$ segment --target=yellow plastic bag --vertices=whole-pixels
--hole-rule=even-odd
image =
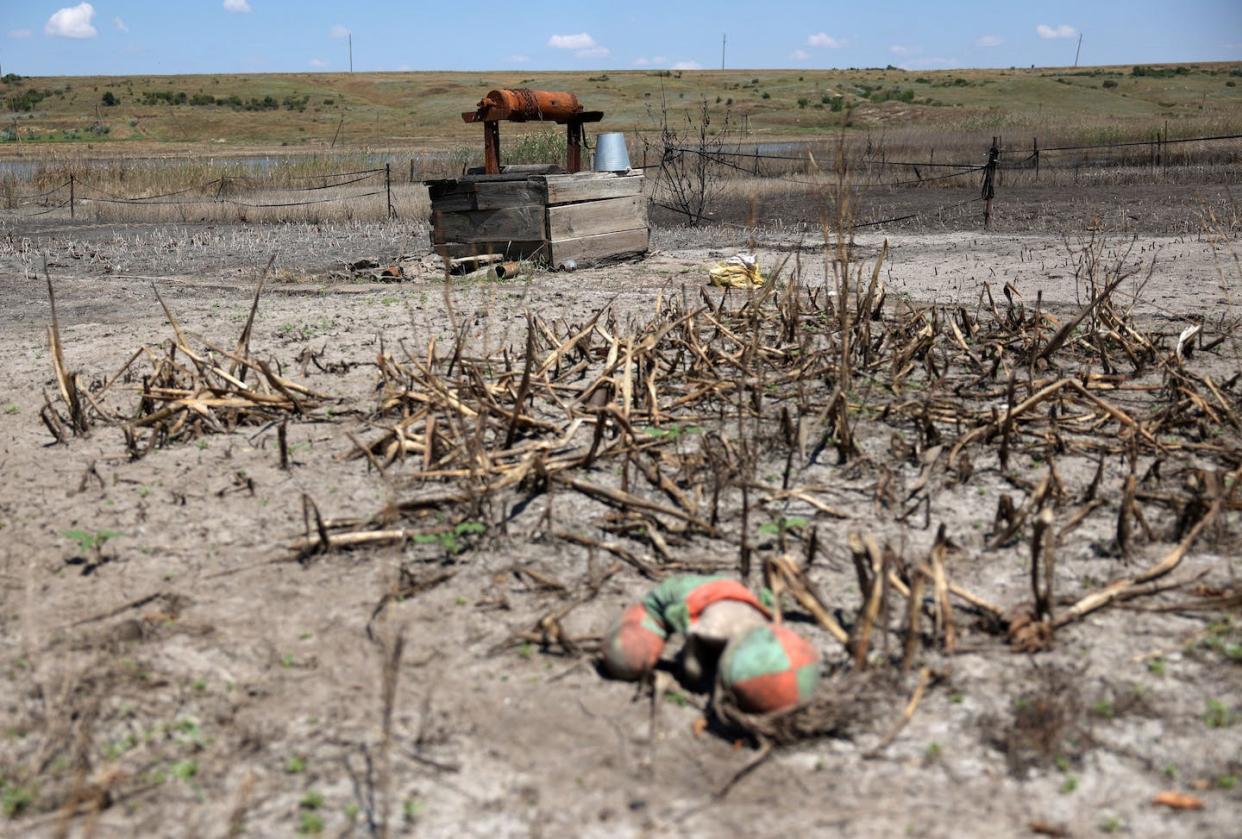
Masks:
[[[754,288],[761,287],[765,281],[759,269],[756,258],[752,255],[743,253],[730,258],[710,269],[709,274],[710,283],[716,287],[737,288]]]

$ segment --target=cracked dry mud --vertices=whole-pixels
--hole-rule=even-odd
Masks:
[[[718,801],[712,797],[756,754],[748,744],[693,728],[708,697],[677,686],[659,706],[658,740],[650,742],[650,702],[560,649],[514,639],[594,586],[599,593],[562,619],[565,634],[588,639],[651,585],[613,555],[547,536],[550,529],[595,534],[608,508],[566,488],[498,502],[504,524],[455,544],[421,542],[328,552],[294,563],[288,543],[305,536],[304,494],[329,518],[369,517],[412,490],[402,480],[422,463],[393,463],[386,482],[362,459],[343,459],[377,402],[377,353],[452,347],[457,322],[474,356],[523,353],[527,311],[579,325],[607,303],[621,326],[649,319],[659,296],[697,295],[708,265],[740,246],[726,231],[657,233],[657,252],[640,262],[501,283],[448,284],[415,259],[406,282],[377,286],[321,279],[350,258],[423,252],[426,234],[397,225],[348,228],[50,227],[12,231],[0,256],[0,642],[0,774],[4,835],[189,836],[372,835],[385,816],[392,836],[973,836],[1030,835],[1033,826],[1074,834],[1235,836],[1242,813],[1242,628],[1238,611],[1148,610],[1194,598],[1188,588],[1102,610],[1058,632],[1050,652],[1019,656],[958,603],[959,650],[950,656],[930,644],[918,659],[938,674],[907,727],[876,757],[868,757],[908,701],[914,675],[897,680],[870,721],[845,736],[782,747]],[[260,304],[251,347],[305,385],[340,398],[331,411],[288,423],[289,469],[280,469],[275,427],[247,427],[129,458],[120,430],[102,425],[57,447],[38,417],[46,393],[54,394],[42,253],[55,284],[66,363],[87,382],[112,375],[141,344],[157,347],[173,337],[150,286],[154,282],[190,338],[232,346],[245,320],[255,279],[272,252],[278,274]],[[1029,592],[1029,539],[985,549],[999,495],[1026,496],[981,452],[965,481],[936,471],[927,508],[900,524],[873,503],[875,481],[827,458],[801,474],[846,521],[796,501],[752,508],[751,537],[758,557],[778,550],[762,523],[799,516],[817,529],[821,552],[808,575],[841,619],[851,622],[862,596],[846,544],[848,530],[869,531],[909,558],[926,558],[939,522],[958,546],[947,563],[951,579],[995,603],[1019,603]],[[1086,301],[1073,269],[1089,235],[906,233],[892,236],[884,271],[890,303],[957,303],[974,311],[986,282],[998,299],[1004,282],[1063,318]],[[1110,236],[1100,252],[1142,267],[1117,293],[1149,329],[1174,336],[1195,317],[1214,325],[1237,313],[1239,275],[1230,240]],[[1173,520],[1151,512],[1159,540],[1140,540],[1128,562],[1109,553],[1126,465],[1118,457],[1106,461],[1099,494],[1106,504],[1058,548],[1056,593],[1073,598],[1164,556]],[[1237,591],[1238,513],[1231,510],[1183,563],[1204,589]],[[809,289],[826,285],[821,247],[774,236],[757,244],[765,268],[789,256]],[[694,541],[675,551],[677,561],[736,568],[738,519],[727,512],[728,537]],[[1221,382],[1240,370],[1233,338],[1193,362]],[[786,609],[836,668],[849,656],[793,604]],[[1059,477],[1076,494],[1093,478],[1094,461],[1065,457]],[[1150,802],[1166,788],[1198,795],[1204,809],[1177,812]],[[887,453],[888,429],[859,419],[861,446]],[[1034,482],[1047,467],[1021,452],[1010,467]],[[859,257],[869,269],[885,237],[859,236]],[[920,467],[898,461],[896,480],[913,486]],[[393,696],[390,738],[383,737],[386,677]],[[900,654],[900,610],[894,608],[889,652]],[[760,464],[759,479],[780,482],[780,465]],[[395,685],[384,672],[402,638]],[[656,556],[646,542],[626,541],[639,556]],[[323,367],[295,361],[308,346]]]

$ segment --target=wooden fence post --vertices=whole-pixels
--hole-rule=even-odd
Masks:
[[[996,150],[997,162],[999,164],[1001,158],[1003,145],[1003,134],[1001,137],[994,139],[993,146]],[[1003,185],[1003,169],[998,164],[995,178],[997,186]]]
[[[70,194],[69,203],[70,214],[72,220],[75,216],[75,174],[71,171],[69,179]]]
[[[1035,174],[1037,184],[1040,180],[1040,154],[1038,146],[1038,141],[1037,137],[1033,137],[1033,154]]]
[[[387,207],[387,214],[389,219],[393,218],[394,214],[391,193],[391,171],[390,173],[391,164],[386,162],[385,165],[385,180]]]
[[[981,197],[985,202],[985,215],[984,224],[985,230],[990,229],[992,210],[992,202],[995,192],[995,176],[999,154],[999,150],[996,137],[993,137],[992,144],[988,153],[988,160],[985,167],[982,185]]]
[[[409,180],[408,182],[412,184],[414,182],[415,168],[415,162],[412,157],[409,162]]]

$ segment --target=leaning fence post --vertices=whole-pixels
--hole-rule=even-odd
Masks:
[[[387,215],[390,220],[393,216],[393,209],[391,193],[391,164],[386,162],[385,165],[385,179],[387,210]]]
[[[992,202],[995,192],[995,175],[999,153],[997,138],[993,137],[992,144],[989,150],[987,163],[984,170],[981,194],[982,198],[985,202],[985,215],[984,224],[985,230],[990,228]]]
[[[1003,134],[994,144],[997,148],[997,159],[999,165],[1000,158],[1003,153],[1000,149],[1003,148]],[[1003,184],[1003,169],[998,165],[997,169],[996,180],[998,186]]]
[[[71,172],[69,178],[70,193],[69,204],[71,219],[75,218],[75,176],[73,172]]]

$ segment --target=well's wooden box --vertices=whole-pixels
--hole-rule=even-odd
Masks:
[[[623,174],[585,172],[573,174],[532,174],[520,171],[495,175],[467,175],[457,179],[429,181],[433,248],[441,257],[456,258],[490,253],[502,255],[507,259],[532,259],[560,269],[570,260],[580,266],[648,251],[649,234],[643,172],[638,170]]]

